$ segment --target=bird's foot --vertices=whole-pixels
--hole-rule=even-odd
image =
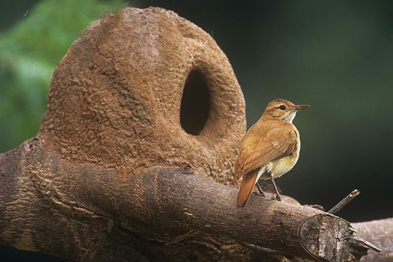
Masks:
[[[273,199],[271,200],[276,200],[282,202],[282,199],[280,194],[276,194],[276,196],[271,198]]]
[[[266,197],[265,193],[255,192],[253,192],[253,195],[262,197],[266,198]]]
[[[277,200],[281,202],[282,202],[282,199],[278,189],[275,182],[274,177],[272,173],[269,173],[270,178],[273,186],[276,193],[276,200]]]
[[[259,196],[262,196],[266,198],[266,196],[265,192],[264,192],[262,187],[259,182],[259,180],[256,184],[257,188],[259,193],[258,192]],[[256,193],[255,191],[254,193]]]

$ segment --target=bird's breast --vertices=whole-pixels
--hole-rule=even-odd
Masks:
[[[291,154],[287,156],[274,161],[269,162],[264,166],[262,167],[260,172],[262,176],[261,178],[264,179],[269,179],[269,177],[267,173],[271,173],[275,179],[276,178],[279,177],[288,172],[294,167],[298,160],[300,151],[300,139],[298,139],[297,147],[296,151]]]
[[[287,156],[275,161],[271,162],[270,169],[269,171],[272,173],[275,178],[278,177],[279,177],[288,172],[293,168],[298,160],[299,156],[299,152],[295,152],[291,155]]]

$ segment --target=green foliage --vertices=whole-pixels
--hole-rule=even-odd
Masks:
[[[0,34],[0,153],[16,146],[28,138],[33,136],[37,133],[46,108],[46,96],[52,75],[57,63],[64,55],[74,39],[87,27],[89,23],[98,18],[104,12],[119,7],[123,1],[117,0],[106,1],[90,0],[43,0],[12,28],[8,31]]]

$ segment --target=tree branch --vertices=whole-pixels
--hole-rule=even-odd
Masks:
[[[22,233],[27,232],[38,239],[56,237],[65,231],[71,236],[67,243],[77,255],[93,259],[99,252],[90,251],[105,249],[113,239],[124,241],[126,235],[131,243],[138,243],[131,247],[134,253],[141,253],[141,257],[168,255],[167,249],[177,250],[182,245],[197,245],[216,253],[225,246],[215,239],[224,238],[272,249],[284,253],[311,259],[319,258],[328,261],[358,261],[368,248],[351,238],[353,232],[349,223],[333,215],[305,206],[295,205],[254,197],[246,208],[237,209],[235,205],[237,190],[197,175],[188,169],[157,167],[141,174],[121,176],[113,170],[100,169],[92,165],[74,164],[60,159],[58,155],[41,150],[38,140],[29,140],[18,148],[20,159],[12,159],[12,154],[2,155],[0,169],[2,174],[9,178],[13,169],[9,167],[10,163],[15,167],[20,164],[26,187],[46,204],[32,210],[42,221],[35,219],[34,223],[17,224]],[[18,247],[16,238],[4,241],[8,229],[16,227],[14,221],[3,221],[8,217],[2,216],[0,223],[5,228],[0,231],[0,243]],[[60,231],[56,228],[48,234],[48,227],[57,227],[47,221],[57,220],[52,216],[42,216],[49,213],[45,209],[55,213],[60,221],[68,217],[77,217],[79,221],[67,219]],[[63,244],[56,244],[33,246],[34,251],[58,254],[56,249]],[[3,182],[0,190],[3,199],[10,198],[11,191],[6,191]],[[91,247],[88,252],[76,244],[77,241],[87,242]],[[85,228],[81,225],[89,224],[89,230],[76,232],[66,229]],[[44,227],[22,228],[35,223]],[[26,197],[19,192],[19,197],[26,199],[30,192],[25,190]],[[90,237],[95,237],[100,240],[92,243]],[[39,228],[40,232],[30,232],[35,228]],[[29,250],[33,247],[21,246]],[[39,249],[45,245],[44,251]]]
[[[381,252],[370,251],[370,253],[362,259],[362,262],[370,262],[374,261],[383,262],[388,262],[392,261],[393,257],[393,218],[384,219],[371,221],[367,222],[355,223],[352,224],[356,231],[358,236],[372,243],[380,248],[383,251]]]

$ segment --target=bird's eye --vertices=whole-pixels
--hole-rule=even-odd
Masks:
[[[286,108],[286,106],[284,105],[282,105],[280,106],[279,107],[280,110],[285,110]]]

